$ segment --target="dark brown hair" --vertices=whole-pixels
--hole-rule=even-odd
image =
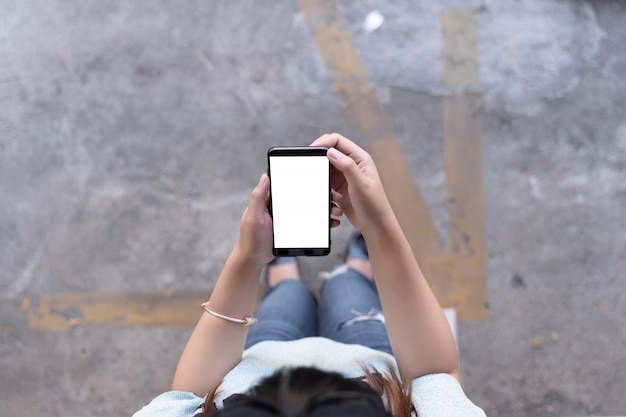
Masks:
[[[278,404],[285,401],[284,396],[288,396],[288,401],[305,403],[312,398],[323,394],[344,391],[362,392],[366,394],[374,393],[380,397],[386,399],[385,407],[389,413],[395,417],[409,417],[416,414],[411,399],[411,384],[403,384],[397,373],[390,370],[383,373],[363,366],[364,380],[346,378],[337,373],[321,371],[313,368],[300,368],[280,370],[253,388],[244,395],[255,398],[259,398]],[[219,385],[208,394],[204,404],[203,417],[210,417],[215,410],[214,404],[219,389]]]

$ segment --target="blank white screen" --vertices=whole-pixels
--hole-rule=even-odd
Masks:
[[[271,193],[274,235],[274,247],[279,248],[326,248],[329,244],[329,209],[330,205],[329,186],[329,163],[327,157],[323,156],[270,156]]]

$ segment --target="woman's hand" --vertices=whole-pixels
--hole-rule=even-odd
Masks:
[[[362,231],[386,218],[392,211],[391,207],[386,196],[376,167],[370,155],[364,150],[348,139],[336,133],[324,135],[313,142],[311,146],[323,146],[329,148],[327,155],[333,167],[331,175],[331,183],[332,189],[331,198],[343,211],[354,227]]]
[[[270,215],[268,205],[270,180],[265,172],[261,177],[259,182],[252,191],[248,204],[241,218],[239,238],[236,245],[239,255],[245,260],[255,264],[263,265],[268,262],[273,258],[272,251],[272,219]]]

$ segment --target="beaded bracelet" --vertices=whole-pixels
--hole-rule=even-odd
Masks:
[[[247,316],[242,319],[238,319],[226,316],[213,311],[208,308],[208,301],[200,305],[208,313],[218,318],[231,322],[241,324],[245,327],[248,327],[254,324],[258,321],[256,317],[252,316]]]

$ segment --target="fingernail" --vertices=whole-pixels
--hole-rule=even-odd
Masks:
[[[334,160],[339,160],[341,157],[341,153],[335,149],[333,148],[329,148],[328,152],[328,156]]]
[[[258,185],[261,186],[263,186],[265,183],[266,179],[266,175],[264,174],[262,174],[259,181]]]

